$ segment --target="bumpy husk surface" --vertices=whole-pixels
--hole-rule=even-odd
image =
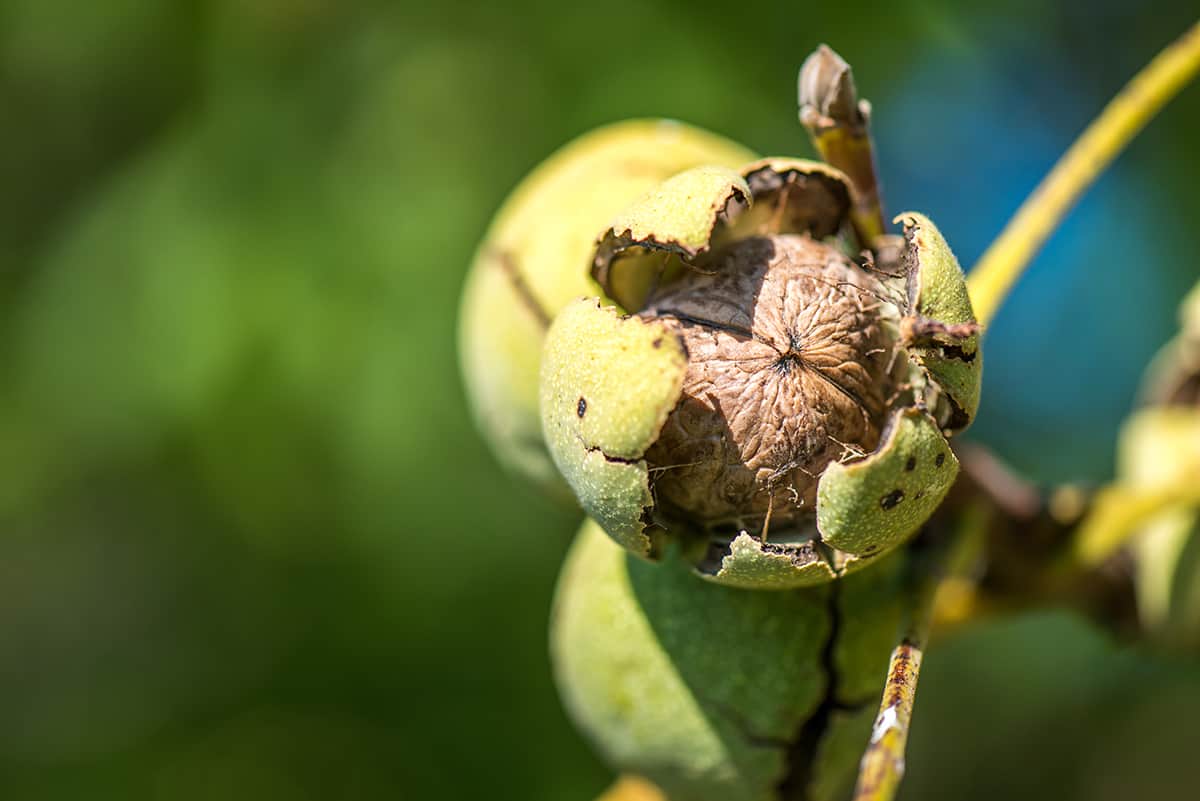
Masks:
[[[898,590],[904,563],[900,554],[833,585],[783,592],[757,592],[721,586],[697,578],[687,564],[670,557],[658,565],[634,557],[614,543],[591,521],[579,533],[560,578],[551,630],[551,646],[557,681],[570,714],[615,769],[648,777],[674,801],[780,801],[791,798],[834,799],[847,795],[869,733],[880,685],[901,619]]]
[[[480,245],[467,279],[461,308],[459,338],[463,373],[473,414],[497,457],[508,468],[565,499],[571,496],[548,456],[542,439],[537,392],[541,348],[546,328],[565,303],[580,296],[600,294],[588,272],[596,237],[626,205],[674,174],[700,164],[736,166],[754,157],[739,144],[691,126],[668,120],[637,120],[619,123],[590,132],[561,149],[528,175],[506,200]]]

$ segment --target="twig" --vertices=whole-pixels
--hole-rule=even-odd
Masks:
[[[1081,541],[1080,533],[1106,504],[1105,495],[1080,486],[1039,487],[1024,481],[982,445],[965,443],[955,447],[963,470],[951,494],[934,519],[952,521],[969,532],[977,549],[970,575],[946,581],[940,589],[933,625],[939,635],[967,621],[1033,608],[1068,607],[1121,637],[1132,633],[1137,621],[1132,577],[1110,550],[1100,555],[1098,534],[1089,534]],[[1122,521],[1126,510],[1117,508]]]
[[[968,280],[971,298],[978,320],[986,326],[1028,264],[1079,197],[1160,109],[1185,86],[1200,68],[1200,26],[1199,22],[1163,50],[1122,89],[1060,159],[1025,202],[976,265]]]
[[[874,241],[884,230],[884,219],[878,186],[874,150],[869,128],[870,105],[859,100],[850,67],[840,56],[826,45],[821,45],[805,61],[800,72],[798,84],[800,119],[822,159],[847,174],[851,181],[854,194],[853,222],[863,247],[871,247]]]
[[[958,576],[965,568],[969,552],[968,539],[961,531],[946,531],[947,540],[935,547],[929,559],[913,566],[914,583],[908,608],[910,617],[905,634],[892,652],[879,711],[874,724],[870,741],[861,760],[853,801],[892,801],[905,771],[905,750],[911,723],[916,691],[924,650],[928,642],[938,588],[947,580]]]
[[[886,687],[881,707],[872,731],[871,741],[863,756],[854,797],[855,801],[890,801],[895,795],[905,770],[904,756],[924,647],[906,638],[893,652],[888,670]]]

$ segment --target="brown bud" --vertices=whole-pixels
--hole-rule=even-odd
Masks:
[[[827,45],[821,45],[804,62],[798,77],[798,99],[802,117],[807,115],[806,126],[829,127],[844,125],[856,128],[864,126],[866,122],[863,110],[859,103],[850,65]]]

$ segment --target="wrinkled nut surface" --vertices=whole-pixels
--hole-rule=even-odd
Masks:
[[[681,339],[689,357],[680,400],[645,459],[657,476],[654,482],[660,513],[707,526],[791,526],[815,509],[818,477],[831,462],[874,449],[886,420],[886,403],[895,386],[888,368],[895,363],[895,342],[881,318],[883,286],[833,247],[798,234],[742,239],[718,254],[710,271],[694,271],[650,299],[640,318],[660,320]]]

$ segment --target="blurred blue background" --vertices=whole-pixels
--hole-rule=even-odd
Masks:
[[[1115,1],[985,3],[612,2],[592,7],[539,0],[497,4],[292,0],[0,0],[0,592],[0,797],[7,799],[591,799],[611,778],[563,717],[550,678],[544,635],[553,580],[578,518],[501,474],[469,422],[455,363],[455,310],[465,270],[492,212],[524,173],[565,140],[601,123],[632,116],[669,115],[713,129],[764,153],[810,154],[795,115],[795,69],[817,42],[830,42],[854,65],[861,92],[873,101],[887,207],[929,212],[968,265],[1085,123],[1141,64],[1194,21],[1195,0],[1153,3],[1137,13]],[[1141,366],[1174,329],[1174,305],[1200,272],[1190,235],[1200,216],[1200,87],[1178,98],[1085,199],[1034,265],[990,331],[984,408],[972,434],[1038,480],[1101,480],[1110,474],[1116,425],[1130,407]],[[980,626],[941,643],[927,659],[904,799],[1187,797],[1194,792],[1192,721],[1200,714],[1200,664],[1118,645],[1066,614],[1049,613]]]

